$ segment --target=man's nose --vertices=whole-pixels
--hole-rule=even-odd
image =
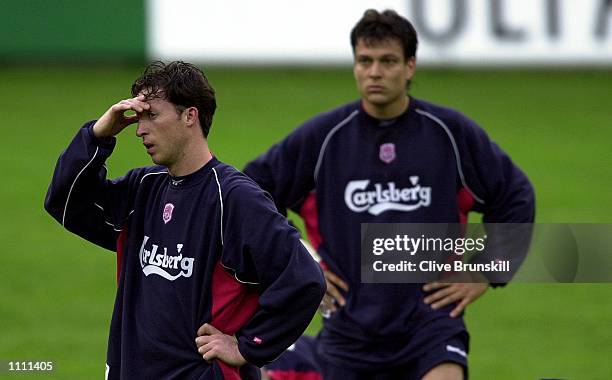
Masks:
[[[368,73],[370,77],[380,77],[381,75],[381,66],[379,62],[375,61],[371,64],[371,65]]]
[[[146,126],[146,122],[141,119],[137,122],[136,135],[139,137],[141,137],[147,134],[148,132],[148,130]]]

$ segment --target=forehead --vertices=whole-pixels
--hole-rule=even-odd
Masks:
[[[147,99],[149,93],[145,90],[141,92],[140,91],[139,95],[144,95],[146,100],[145,100],[152,108],[159,109],[170,108],[174,108],[174,105],[166,99],[163,93],[159,93],[154,97],[150,99]]]
[[[399,40],[395,38],[389,38],[380,40],[378,39],[367,39],[361,38],[357,40],[354,52],[355,56],[364,55],[373,56],[394,55],[403,58],[404,55],[403,48]]]

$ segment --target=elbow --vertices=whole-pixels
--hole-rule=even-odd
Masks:
[[[48,192],[47,194],[44,201],[44,209],[50,214],[52,214],[53,206],[52,208],[52,203],[50,199],[50,195]]]
[[[316,265],[311,268],[312,270],[302,272],[300,290],[299,292],[301,296],[297,297],[301,300],[304,310],[312,309],[312,313],[315,314],[326,292],[327,288],[326,282],[321,269]]]
[[[51,191],[48,191],[45,198],[44,203],[44,209],[55,219],[59,222],[61,223],[61,211],[52,195]]]
[[[326,292],[327,287],[324,275],[322,270],[317,264],[317,271],[316,280],[313,285],[313,291],[312,289],[313,298],[316,302],[317,307],[321,302]]]
[[[536,207],[536,198],[535,189],[529,180],[527,180],[527,183],[524,188],[521,198],[524,211],[525,219],[523,222],[528,223],[533,223],[535,219]]]

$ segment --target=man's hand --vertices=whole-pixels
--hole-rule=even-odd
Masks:
[[[478,299],[487,289],[489,285],[485,278],[481,277],[482,282],[464,282],[460,283],[444,282],[435,282],[429,283],[423,286],[424,292],[435,291],[433,293],[424,298],[424,302],[432,307],[432,309],[436,310],[452,303],[457,303],[457,306],[451,312],[449,316],[453,318],[459,316],[466,306]]]
[[[109,108],[97,121],[93,127],[93,132],[96,137],[99,138],[111,137],[116,135],[129,125],[137,122],[139,118],[139,114],[149,109],[150,105],[143,100],[145,99],[143,95],[138,95],[137,97],[120,101]],[[125,112],[130,110],[135,111],[137,115],[126,116]]]
[[[337,305],[344,306],[346,302],[338,287],[348,293],[349,287],[342,279],[332,272],[328,270],[324,270],[324,274],[326,281],[327,289],[319,307],[320,312],[324,318],[329,318],[329,316],[337,310]]]
[[[198,351],[206,361],[210,362],[215,359],[218,359],[231,366],[239,367],[247,363],[247,362],[239,351],[236,337],[224,334],[213,326],[207,323],[201,326],[197,332],[196,344],[198,348]]]

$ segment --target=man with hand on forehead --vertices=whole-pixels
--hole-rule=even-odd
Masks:
[[[215,92],[201,70],[190,64],[178,61],[167,64],[155,61],[132,86],[132,97],[110,107],[98,120],[86,123],[59,158],[45,201],[46,210],[67,229],[99,246],[117,252],[118,286],[109,337],[106,366],[106,379],[258,379],[258,367],[270,362],[295,341],[305,329],[316,311],[325,289],[322,272],[299,240],[299,234],[276,209],[268,195],[246,176],[212,156],[208,146],[208,136],[216,106]],[[115,145],[115,136],[132,124],[155,165],[131,170],[121,178],[108,180],[105,164]]]
[[[490,285],[485,282],[440,282],[425,284],[361,283],[361,224],[366,223],[465,223],[469,211],[481,212],[485,223],[531,223],[534,217],[534,194],[527,177],[475,122],[458,112],[411,96],[408,91],[416,69],[417,34],[411,23],[393,11],[368,10],[354,27],[350,37],[354,58],[353,71],[360,99],[314,117],[246,166],[244,172],[272,195],[279,210],[292,209],[303,217],[309,238],[321,259],[327,282],[327,291],[321,307],[324,318],[323,326],[313,345],[306,339],[267,368],[269,376],[276,380],[298,367],[300,349],[314,348],[314,355],[304,355],[309,369],[314,361],[325,380],[424,379],[463,379],[467,374],[468,334],[462,317],[466,306],[478,299]]]

